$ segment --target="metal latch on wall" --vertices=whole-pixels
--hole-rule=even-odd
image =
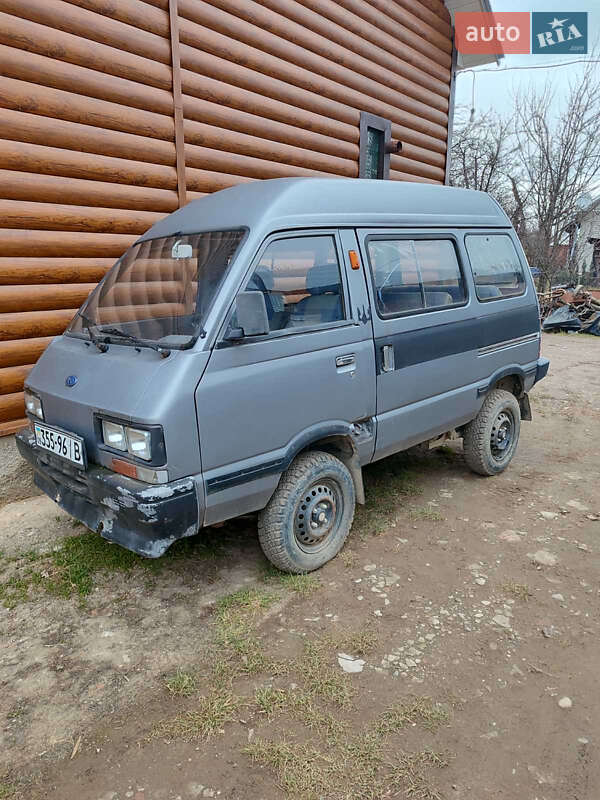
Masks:
[[[382,347],[382,367],[381,365],[382,372],[389,372],[394,371],[395,367],[394,354],[394,349],[393,345],[386,345]]]

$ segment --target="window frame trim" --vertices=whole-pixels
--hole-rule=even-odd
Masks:
[[[338,228],[308,229],[301,229],[272,232],[263,239],[241,280],[226,315],[218,337],[217,348],[228,347],[267,341],[278,338],[299,334],[321,332],[328,329],[349,326],[354,324],[352,313],[347,275]],[[274,242],[288,239],[313,238],[320,236],[330,236],[333,240],[340,274],[344,314],[346,318],[320,324],[277,329],[265,335],[245,338],[237,342],[230,342],[225,339],[228,330],[238,294],[245,290],[268,247]]]
[[[478,303],[484,304],[523,297],[528,291],[528,282],[525,268],[518,249],[510,232],[506,231],[501,232],[496,230],[490,231],[474,231],[472,230],[463,232],[463,244],[466,256],[468,260],[473,282],[475,297]],[[512,245],[521,269],[521,274],[523,285],[523,290],[516,294],[507,295],[495,297],[480,298],[477,291],[477,285],[475,272],[467,244],[467,236],[502,236],[508,238]]]
[[[401,318],[416,316],[424,314],[452,310],[467,306],[471,300],[469,283],[466,278],[465,264],[462,256],[459,238],[453,232],[440,232],[438,233],[402,233],[392,234],[386,233],[369,234],[364,239],[364,245],[368,263],[370,280],[373,292],[373,300],[378,318],[384,321]],[[442,306],[428,307],[384,314],[379,307],[375,275],[370,253],[369,242],[374,241],[395,241],[399,240],[420,241],[432,241],[447,240],[451,242],[455,253],[463,286],[465,297],[463,301]],[[417,258],[417,268],[420,279],[420,285],[422,296],[425,290],[423,284],[420,267]]]
[[[360,179],[383,180],[390,180],[390,157],[389,146],[391,142],[391,121],[385,118],[365,111],[361,111],[359,125],[359,172],[358,176]],[[379,166],[382,172],[381,177],[374,178],[370,178],[365,175],[367,158],[368,128],[372,128],[383,133],[383,150]]]

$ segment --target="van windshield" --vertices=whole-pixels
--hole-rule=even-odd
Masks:
[[[86,328],[94,325],[94,334],[102,339],[104,334],[117,341],[121,331],[125,337],[119,343],[127,344],[136,339],[154,342],[166,348],[185,348],[190,346],[200,333],[208,311],[244,236],[244,230],[229,230],[165,237],[144,241],[133,245],[113,267],[92,293],[66,332],[78,335],[86,332]]]

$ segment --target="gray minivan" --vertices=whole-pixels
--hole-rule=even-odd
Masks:
[[[55,339],[31,372],[25,389],[29,426],[17,436],[19,451],[34,467],[36,485],[73,516],[110,541],[148,557],[159,557],[176,540],[238,515],[258,512],[258,535],[265,554],[280,569],[301,573],[320,567],[340,550],[350,530],[356,501],[364,502],[362,466],[420,443],[442,441],[451,433],[462,437],[466,463],[481,475],[494,475],[508,467],[517,447],[521,419],[531,419],[527,391],[547,373],[549,360],[540,358],[540,330],[536,294],[524,253],[507,217],[493,198],[481,192],[424,184],[372,180],[303,178],[253,181],[198,199],[157,223],[120,258],[77,313],[65,334]]]

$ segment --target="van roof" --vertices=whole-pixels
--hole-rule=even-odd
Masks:
[[[511,223],[499,205],[485,192],[437,185],[399,181],[344,178],[310,178],[283,178],[242,183],[195,200],[158,222],[142,236],[141,240],[172,235],[243,227],[276,230],[294,228],[340,226],[363,227],[391,226],[430,227],[510,227]]]

